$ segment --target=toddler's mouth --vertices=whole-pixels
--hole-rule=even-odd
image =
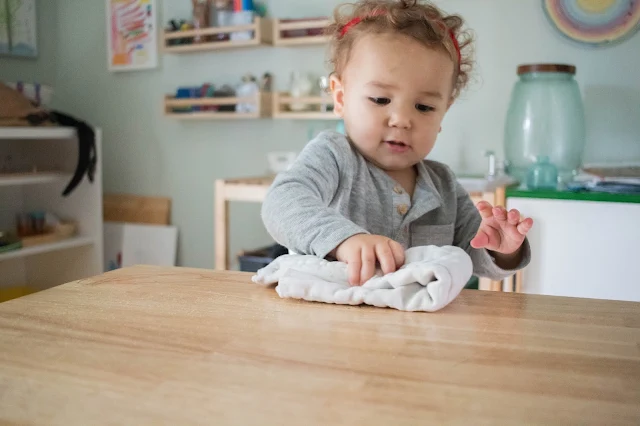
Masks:
[[[410,146],[405,143],[401,141],[389,140],[388,140],[384,143],[394,152],[404,152],[410,149]]]

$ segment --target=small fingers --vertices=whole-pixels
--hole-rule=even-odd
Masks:
[[[362,248],[362,264],[361,273],[358,284],[362,285],[367,281],[374,275],[375,271],[376,261],[376,257],[373,246],[366,246]]]
[[[396,263],[390,246],[387,242],[376,244],[375,253],[379,263],[382,271],[384,275],[394,272],[396,269]]]
[[[480,214],[483,219],[487,219],[491,217],[493,215],[492,210],[492,205],[486,201],[481,201],[477,203],[476,207],[478,210]]]
[[[396,269],[397,269],[404,265],[405,261],[405,252],[403,246],[399,243],[395,241],[391,240],[389,243],[395,262]]]
[[[362,264],[361,250],[357,250],[350,255],[348,259],[346,259],[348,276],[348,280],[350,285],[360,285],[361,270]]]
[[[481,229],[482,230],[479,230],[475,237],[470,241],[470,244],[473,248],[478,249],[486,247],[489,243],[489,238],[488,234]]]
[[[506,211],[503,207],[499,206],[497,207],[493,207],[492,212],[495,219],[499,222],[505,222],[507,219],[507,213]]]
[[[509,225],[517,226],[520,221],[520,217],[521,219],[520,213],[517,209],[513,209],[509,211],[507,216]]]
[[[533,219],[530,218],[526,218],[519,223],[517,227],[518,232],[523,235],[526,235],[533,225]]]

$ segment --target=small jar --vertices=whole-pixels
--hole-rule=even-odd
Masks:
[[[16,224],[17,234],[19,237],[23,237],[28,236],[33,234],[32,218],[29,214],[25,213],[18,213],[16,216]]]
[[[37,234],[41,234],[45,232],[46,216],[45,212],[41,211],[35,211],[30,214],[32,221],[32,231]]]
[[[291,98],[304,98],[311,95],[313,88],[313,84],[309,76],[299,71],[295,71],[291,73],[289,90]],[[292,111],[304,111],[309,110],[309,104],[302,102],[291,102],[288,108]]]
[[[576,67],[571,65],[554,64],[519,65],[517,72],[519,79],[513,89],[506,119],[504,134],[504,144],[508,174],[522,182],[526,179],[528,171],[538,156],[548,157],[551,163],[557,167],[560,182],[569,183],[581,168],[586,134],[583,102],[578,84],[575,79]]]

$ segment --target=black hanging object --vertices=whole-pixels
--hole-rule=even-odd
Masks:
[[[90,182],[94,182],[97,160],[97,154],[95,138],[95,133],[91,127],[86,123],[66,114],[56,111],[49,111],[50,120],[63,126],[75,128],[77,133],[79,146],[78,155],[78,162],[73,177],[64,190],[62,195],[66,197],[79,185],[86,173]]]

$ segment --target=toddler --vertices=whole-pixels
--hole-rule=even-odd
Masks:
[[[276,241],[294,252],[347,263],[350,284],[359,286],[371,278],[378,267],[386,274],[395,271],[404,264],[404,251],[412,246],[453,245],[463,248],[471,256],[475,274],[497,280],[508,276],[528,264],[531,252],[525,236],[534,223],[530,218],[522,219],[519,212],[481,202],[476,207],[447,165],[425,159],[433,148],[445,114],[468,81],[471,65],[470,53],[471,37],[462,29],[463,21],[458,15],[446,15],[435,6],[414,1],[362,0],[337,8],[330,28],[332,73],[330,83],[335,113],[344,120],[346,135],[331,131],[322,132],[304,148],[290,170],[278,174],[262,206],[262,218],[268,231]]]

